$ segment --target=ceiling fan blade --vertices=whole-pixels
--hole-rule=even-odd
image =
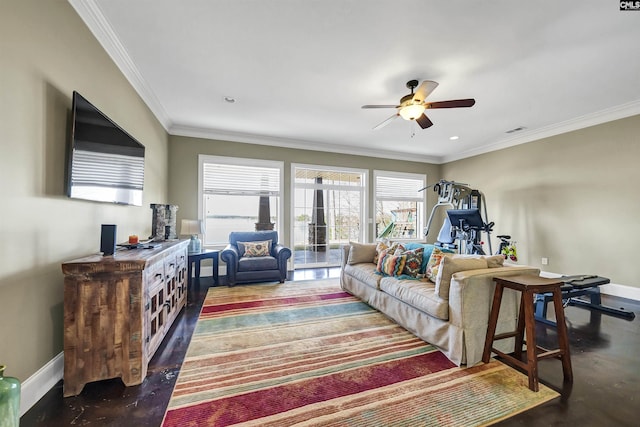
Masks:
[[[389,123],[395,119],[399,116],[399,114],[395,114],[374,127],[373,130],[377,130],[385,126]]]
[[[423,113],[422,115],[415,120],[419,125],[422,129],[424,129],[432,126],[433,124],[429,118]]]
[[[435,102],[426,103],[425,106],[427,109],[444,108],[449,108],[470,107],[475,104],[475,99],[460,99],[458,100],[454,100]]]
[[[437,88],[438,84],[437,82],[428,80],[424,80],[421,84],[416,90],[413,99],[413,103],[421,103]]]
[[[399,106],[395,105],[364,105],[360,108],[364,109],[383,108],[396,108]]]

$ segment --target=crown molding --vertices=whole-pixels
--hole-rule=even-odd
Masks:
[[[119,40],[108,21],[94,0],[67,0],[72,6],[108,54],[166,131],[171,135],[187,136],[299,149],[331,152],[335,153],[438,164],[442,164],[483,154],[596,125],[640,114],[640,100],[638,100],[541,128],[506,137],[478,148],[443,156],[418,155],[411,153],[399,153],[391,151],[351,147],[334,144],[324,144],[313,141],[299,140],[225,131],[173,124],[167,112],[147,82],[140,73],[124,47]]]
[[[640,100],[636,100],[628,103],[585,115],[541,128],[525,132],[515,136],[508,137],[482,147],[447,156],[441,158],[442,163],[446,163],[467,158],[542,139],[597,125],[640,114]]]
[[[387,150],[380,150],[376,149],[355,147],[335,144],[321,143],[314,141],[285,138],[234,132],[216,130],[191,126],[179,125],[172,125],[169,130],[170,135],[182,136],[253,144],[277,147],[307,150],[329,152],[334,153],[409,161],[436,164],[440,164],[442,159],[435,156],[417,155],[414,153],[400,153]]]
[[[105,17],[100,8],[94,0],[68,0],[83,21],[138,94],[167,132],[170,125],[170,120],[169,116],[153,91],[136,66],[126,50],[116,35],[107,19]]]

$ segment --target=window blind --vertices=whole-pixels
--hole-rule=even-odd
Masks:
[[[280,196],[280,170],[276,168],[227,164],[204,163],[203,168],[203,190],[205,194],[232,195],[257,195]]]
[[[417,179],[386,176],[378,175],[376,178],[376,187],[375,191],[377,200],[393,200],[416,201],[423,201],[424,197],[423,192],[418,191],[425,186],[423,180]]]

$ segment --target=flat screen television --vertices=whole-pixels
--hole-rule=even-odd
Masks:
[[[71,139],[67,157],[67,195],[72,198],[129,205],[141,206],[144,182],[145,147],[78,93],[73,91]]]

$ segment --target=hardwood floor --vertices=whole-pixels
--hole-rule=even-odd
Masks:
[[[637,426],[640,413],[638,398],[640,391],[640,327],[637,319],[631,321],[582,308],[570,306],[565,309],[568,327],[574,376],[574,384],[563,384],[561,364],[558,360],[542,360],[539,365],[541,382],[561,392],[562,397],[496,424],[502,426]],[[125,387],[119,379],[108,380],[87,384],[80,396],[62,398],[62,380],[21,418],[21,427],[40,426],[156,426],[160,425],[205,295],[212,282],[211,278],[204,278],[189,288],[188,305],[178,318],[151,362],[146,380],[139,386]],[[291,280],[307,280],[339,276],[339,268],[299,270],[291,275]],[[554,329],[538,322],[536,337],[540,345],[552,347],[557,343]],[[640,302],[603,296],[603,303],[640,314]]]

